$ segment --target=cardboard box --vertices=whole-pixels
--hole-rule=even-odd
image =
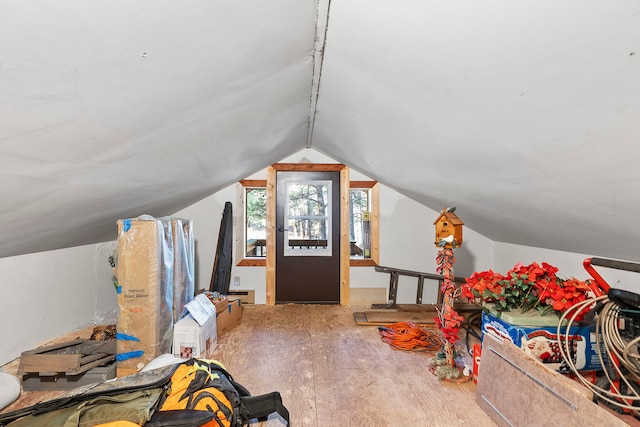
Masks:
[[[241,298],[242,302],[242,304],[255,304],[255,290],[246,290],[236,289],[234,290],[229,290],[228,292],[228,296],[236,296]]]
[[[174,218],[170,218],[172,230],[173,260],[173,316],[174,322],[178,320],[184,316],[186,311],[185,305],[194,298],[195,284],[195,240],[193,234],[193,228],[192,221],[188,219]]]
[[[228,310],[229,299],[225,296],[224,298],[217,300],[212,301],[215,307],[217,313]]]
[[[196,298],[185,305],[188,315],[174,324],[173,347],[172,345],[173,355],[184,358],[198,357],[207,358],[213,351],[217,344],[217,315],[215,306],[209,298],[204,294],[199,294]]]
[[[128,219],[118,220],[118,250],[117,279],[120,286],[118,295],[117,346],[117,376],[121,377],[135,373],[150,361],[162,354],[171,352],[173,320],[173,271],[172,228],[170,222],[151,219]]]
[[[503,342],[511,342],[521,349],[528,355],[534,358],[552,370],[569,371],[569,367],[563,359],[558,347],[557,334],[557,326],[532,326],[514,325],[483,311],[482,318],[482,337],[488,334]],[[588,326],[572,326],[569,331],[573,344],[573,362],[578,370],[601,370],[602,366],[598,356],[595,334]],[[562,327],[560,332],[564,335],[567,327]]]
[[[199,295],[198,296],[202,294],[207,296],[214,305],[217,313],[228,309],[228,305],[229,301],[227,296],[222,296],[216,292],[212,292],[204,290],[199,290],[195,292]]]
[[[482,348],[482,362],[476,392],[475,401],[498,426],[624,426],[629,426],[626,421],[619,418],[608,409],[593,402],[593,392],[564,375],[549,369],[507,341],[501,342],[486,334]]]
[[[178,357],[187,358],[195,357],[198,358],[209,358],[217,346],[217,323],[215,314],[209,317],[205,323],[201,326],[190,313],[174,325],[173,346],[173,355]]]
[[[241,321],[243,310],[241,299],[236,297],[228,297],[227,309],[217,313],[217,323],[218,337],[220,337],[238,325]]]

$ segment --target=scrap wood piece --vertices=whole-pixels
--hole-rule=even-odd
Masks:
[[[434,321],[434,317],[435,313],[428,317],[406,316],[395,316],[387,310],[383,313],[373,310],[362,312],[353,312],[356,325],[365,326],[387,326],[402,321],[410,321],[424,328],[436,328]]]
[[[102,365],[115,359],[116,347],[116,340],[104,341],[95,341],[79,339],[71,341],[55,344],[23,352],[20,358],[20,364],[18,370],[19,375],[27,373],[39,373],[43,375],[54,375],[58,373],[64,373],[68,375],[76,375],[84,372],[94,367]]]
[[[365,312],[368,322],[376,322],[383,323],[387,325],[399,322],[411,322],[415,324],[431,324],[435,325],[435,318],[437,314],[435,311],[431,312],[422,312],[410,311],[412,312],[383,310],[378,311],[374,310],[369,310]]]

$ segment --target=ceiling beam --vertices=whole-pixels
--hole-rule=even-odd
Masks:
[[[331,0],[318,0],[316,14],[316,30],[313,54],[313,72],[311,89],[310,94],[309,115],[308,122],[308,131],[306,144],[306,148],[311,148],[318,96],[322,71],[323,58],[331,4]]]

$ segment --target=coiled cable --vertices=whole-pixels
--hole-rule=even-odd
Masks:
[[[637,416],[640,408],[632,403],[640,401],[640,395],[630,380],[635,381],[640,380],[640,355],[637,351],[637,345],[640,341],[640,336],[628,342],[621,337],[618,325],[620,306],[614,302],[609,300],[606,294],[602,296],[588,299],[573,306],[571,311],[563,313],[559,321],[557,330],[558,344],[563,358],[581,383],[593,392],[595,396],[613,406],[632,412]],[[606,389],[593,383],[583,376],[577,368],[571,354],[572,338],[570,330],[577,316],[585,309],[595,304],[603,304],[602,309],[597,317],[595,327],[596,352],[609,384]],[[621,381],[626,385],[627,393],[622,393],[620,387],[616,385]],[[568,323],[562,326],[566,318]]]

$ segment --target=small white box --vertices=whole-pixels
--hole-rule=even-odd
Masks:
[[[192,357],[209,358],[217,346],[217,323],[215,314],[209,317],[202,326],[189,314],[174,324],[173,348],[173,355],[187,359]]]

